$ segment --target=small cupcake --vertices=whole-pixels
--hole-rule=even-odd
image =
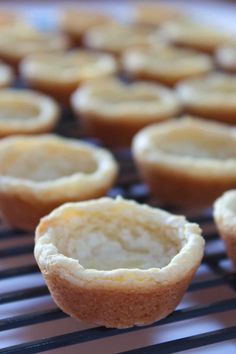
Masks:
[[[0,141],[0,211],[3,218],[10,226],[28,230],[33,230],[38,223],[41,217],[47,214],[52,210],[65,202],[86,200],[102,196],[110,189],[114,182],[117,172],[117,165],[110,153],[103,149],[91,146],[88,144],[77,140],[61,138],[53,135],[47,135],[43,136],[31,137],[22,136],[5,138]]]
[[[149,47],[150,45],[149,37],[152,32],[150,29],[146,28],[137,27],[125,24],[117,23],[107,23],[102,25],[95,27],[87,31],[84,37],[84,44],[89,48],[93,49],[107,52],[112,54],[116,56],[120,56],[124,50],[131,48],[140,47]]]
[[[106,79],[88,83],[77,90],[72,97],[72,106],[74,110],[82,120],[83,125],[87,134],[101,139],[105,145],[116,147],[123,147],[129,145],[134,134],[139,130],[148,124],[168,119],[177,115],[180,111],[180,105],[178,100],[174,93],[168,89],[160,85],[142,82],[137,82],[130,84],[126,84],[116,79]]]
[[[150,188],[151,192],[167,205],[173,205],[183,207],[203,208],[211,206],[215,199],[228,189],[236,188],[236,130],[231,128],[226,125],[194,118],[186,117],[180,119],[176,119],[150,126],[140,131],[134,138],[132,148],[133,154],[141,175]]]
[[[214,217],[217,227],[219,230],[220,235],[224,241],[226,248],[227,253],[229,257],[232,261],[236,268],[236,190],[232,190],[225,193],[218,199],[216,201],[214,205]]]
[[[139,3],[134,7],[133,16],[133,22],[138,25],[155,27],[159,26],[165,22],[167,21],[174,20],[178,19],[183,17],[183,13],[178,10],[177,8],[171,7],[164,5],[155,4],[147,3]]]
[[[17,69],[20,61],[26,56],[33,53],[46,52],[51,51],[49,52],[61,51],[67,49],[70,45],[68,38],[61,34],[41,32],[32,27],[26,26],[17,26],[9,27],[9,26],[1,29],[0,44],[0,58],[7,63]]]
[[[236,73],[236,42],[225,46],[220,47],[216,52],[215,58],[218,65],[221,69],[228,72],[232,72]]]
[[[70,96],[81,83],[88,80],[111,75],[118,71],[118,65],[115,59],[111,56],[107,54],[95,53],[84,50],[75,50],[70,52],[50,53],[40,53],[31,55],[25,58],[21,64],[20,69],[21,75],[29,86],[52,96],[62,103],[68,104]]]
[[[59,26],[62,31],[63,32],[70,37],[72,41],[76,44],[81,44],[84,35],[86,31],[94,27],[102,24],[111,22],[113,20],[104,14],[94,11],[82,9],[74,8],[75,9],[70,9],[65,9],[61,10],[59,20]]]
[[[177,93],[181,101],[186,112],[190,114],[231,124],[236,124],[236,76],[232,75],[213,73],[201,78],[188,79],[177,84]]]
[[[34,91],[29,90],[7,89],[0,89],[0,137],[19,134],[39,134],[51,131],[56,125],[59,119],[59,108],[55,101],[49,97]]]
[[[202,75],[211,71],[214,67],[212,59],[207,55],[188,49],[177,48],[163,45],[163,46],[148,48],[131,49],[125,52],[122,59],[123,69],[128,75],[137,79],[141,79],[159,82],[168,86],[173,86],[181,80]]]
[[[183,18],[179,20],[174,21],[170,21],[162,25],[161,30],[160,30],[164,38],[168,41],[178,46],[188,47],[194,49],[202,51],[209,53],[213,53],[219,47],[223,45],[228,42],[230,42],[234,39],[227,33],[223,32],[223,31],[207,25],[207,24]],[[159,37],[160,32],[157,32]]]
[[[73,203],[68,203],[55,210],[49,215],[42,219],[36,231],[35,250],[35,257],[54,300],[62,310],[73,317],[84,321],[109,327],[124,328],[150,324],[165,317],[173,311],[180,302],[202,259],[204,247],[204,241],[201,235],[201,231],[197,224],[190,223],[182,216],[175,216],[162,210],[119,198],[115,200],[108,198],[104,198],[87,202]]]

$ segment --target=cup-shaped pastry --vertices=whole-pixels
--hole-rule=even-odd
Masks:
[[[129,145],[134,134],[139,130],[148,124],[161,121],[175,116],[180,110],[180,104],[175,94],[163,86],[155,84],[142,82],[136,82],[131,84],[127,84],[115,79],[108,79],[104,80],[100,80],[88,83],[82,86],[72,95],[72,105],[74,110],[81,119],[86,132],[88,134],[98,138],[106,145],[113,147],[124,147]]]
[[[183,13],[176,8],[175,7],[156,4],[146,3],[139,3],[134,7],[133,12],[133,22],[138,25],[155,27],[159,26],[167,21],[174,20],[184,17]]]
[[[179,119],[175,119],[145,128],[136,135],[133,141],[132,149],[135,160],[142,176],[145,182],[149,185],[151,192],[167,205],[172,205],[184,207],[202,208],[210,206],[223,192],[229,189],[236,188],[236,130],[220,123],[210,122],[196,118],[186,117]]]
[[[104,51],[110,53],[119,57],[123,51],[130,48],[141,47],[150,47],[150,42],[149,37],[152,32],[149,28],[145,28],[133,26],[125,24],[117,23],[108,23],[95,27],[87,31],[84,37],[84,44],[89,48],[96,50]]]
[[[160,29],[161,33],[166,40],[178,46],[191,48],[209,53],[213,53],[218,47],[227,42],[233,41],[233,36],[225,32],[220,29],[210,26],[207,24],[184,18],[173,21],[170,21],[163,24]],[[158,37],[160,33],[158,29]]]
[[[0,88],[5,88],[10,87],[14,80],[14,76],[13,71],[10,66],[0,61]],[[0,18],[1,20],[1,16]]]
[[[235,42],[228,45],[220,47],[216,52],[215,58],[218,65],[221,69],[225,71],[230,72],[236,73],[236,42]]]
[[[67,49],[70,45],[68,38],[61,34],[48,32],[41,32],[32,27],[28,26],[14,26],[12,27],[5,27],[1,29],[0,46],[0,59],[12,66],[16,69],[18,69],[18,65],[23,58],[28,55],[33,53],[46,52],[52,52],[59,51]]]
[[[165,45],[158,45],[157,47],[130,49],[123,54],[122,61],[123,71],[129,76],[133,78],[159,82],[168,86],[173,86],[181,80],[206,74],[212,70],[214,66],[211,57],[206,54],[200,53],[193,50],[173,47]]]
[[[40,134],[50,132],[57,124],[59,117],[59,108],[57,104],[54,100],[47,96],[31,90],[7,89],[0,89],[0,137],[19,134]]]
[[[59,307],[71,316],[90,323],[94,323],[110,327],[124,328],[136,325],[145,325],[164,318],[174,310],[180,301],[201,261],[203,254],[204,243],[199,226],[189,222],[182,216],[176,216],[162,210],[119,198],[115,200],[108,198],[76,203],[68,203],[55,210],[49,215],[42,219],[36,231],[35,257],[42,272],[52,296]]]
[[[86,31],[94,27],[102,24],[111,22],[113,20],[103,13],[98,12],[89,10],[74,8],[66,9],[61,10],[59,20],[59,26],[62,31],[63,32],[70,37],[72,41],[76,44],[81,44],[84,35]]]
[[[22,136],[5,138],[0,141],[0,208],[1,214],[10,226],[23,229],[30,230],[34,229],[38,223],[41,217],[47,214],[52,210],[65,202],[86,200],[102,196],[110,189],[115,179],[117,172],[117,165],[110,153],[104,149],[98,148],[77,140],[62,138],[51,135],[32,137]]]
[[[48,94],[54,97],[61,103],[68,104],[71,95],[81,83],[89,80],[114,74],[118,71],[118,65],[115,59],[111,56],[107,54],[95,53],[85,50],[74,50],[69,52],[51,53],[44,53],[34,54],[25,58],[21,64],[20,69],[21,74],[28,86]]]
[[[231,259],[236,268],[236,190],[230,190],[225,193],[219,198],[218,198],[214,204],[214,211],[213,213],[216,224],[219,231],[220,235],[224,241],[229,258]]]
[[[187,79],[179,83],[176,88],[179,97],[183,105],[185,112],[194,115],[230,124],[236,124],[236,75],[232,75],[220,73],[213,73],[204,77],[198,78]]]

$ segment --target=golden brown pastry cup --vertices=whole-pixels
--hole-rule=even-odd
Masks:
[[[68,52],[52,53],[41,53],[28,56],[21,62],[20,71],[22,77],[28,86],[36,90],[40,91],[53,97],[61,104],[68,105],[72,94],[83,82],[104,77],[108,77],[117,73],[118,71],[118,65],[115,59],[110,55],[102,53],[96,53],[86,50],[81,49]]]
[[[124,71],[129,77],[141,80],[156,82],[158,82],[167,86],[173,87],[182,80],[202,76],[209,73],[214,67],[211,57],[203,53],[201,53],[188,49],[182,49],[160,43],[157,47],[130,49],[123,53],[122,60],[122,66]]]
[[[214,217],[217,227],[222,238],[225,244],[226,250],[229,257],[233,263],[236,269],[236,207],[235,209],[236,203],[236,190],[230,190],[225,193],[219,198],[218,198],[214,204]]]
[[[167,205],[171,205],[183,207],[202,208],[208,207],[225,191],[229,189],[236,188],[236,159],[233,152],[236,147],[236,137],[235,132],[225,125],[188,117],[165,122],[145,128],[136,135],[133,140],[132,149],[134,157],[142,178],[150,188],[152,194],[156,196],[159,200]],[[178,151],[178,144],[183,144],[190,139],[190,143],[186,143],[186,151],[182,152],[176,152],[172,150],[168,151],[168,141],[174,144],[175,140],[175,130],[177,139],[179,134],[183,137],[181,142],[176,143],[176,151]],[[226,148],[229,143],[232,155],[226,153],[225,159],[217,157],[221,149]],[[189,137],[196,135],[195,144],[198,139],[197,146],[194,150],[194,155],[191,157],[191,138]],[[202,150],[206,149],[206,155],[201,157]],[[161,144],[162,140],[166,150],[162,150]],[[197,156],[196,149],[200,150],[200,157]],[[214,150],[211,146],[218,149],[214,157]],[[208,154],[208,138],[209,140],[209,157]]]
[[[89,83],[82,86],[73,94],[71,102],[73,109],[78,117],[81,121],[86,134],[98,138],[107,146],[115,148],[129,146],[133,137],[139,130],[148,125],[155,122],[160,122],[179,114],[181,108],[177,97],[168,89],[160,85],[141,82],[133,83],[128,86],[114,79],[107,79]],[[129,90],[130,96],[136,88],[142,88],[145,102],[145,92],[148,95],[152,94],[156,100],[155,111],[147,111],[150,107],[148,100],[145,108],[143,107],[141,112],[137,107],[129,108],[120,112],[119,104],[113,107],[109,106],[111,98],[107,97],[104,93],[104,98],[99,96],[103,95],[104,89],[108,90],[114,90],[112,94],[115,101],[122,91]],[[152,106],[154,105],[152,101]],[[85,95],[86,99],[84,100]]]
[[[47,214],[52,210],[65,202],[85,200],[100,197],[106,194],[113,184],[117,173],[117,167],[116,163],[109,152],[103,149],[93,147],[86,143],[81,142],[77,140],[61,138],[53,135],[46,135],[37,137],[23,136],[6,138],[0,141],[0,158],[1,162],[0,175],[0,211],[4,220],[12,227],[28,230],[33,230],[39,222],[40,218]],[[92,170],[84,170],[89,162],[94,165]],[[81,155],[87,156],[87,162],[85,162]],[[53,174],[53,177],[47,177],[49,172]],[[52,173],[52,167],[57,170]],[[81,167],[77,164],[81,161]],[[49,157],[51,158],[49,167]]]
[[[86,32],[90,29],[96,26],[106,23],[112,22],[112,19],[108,16],[102,13],[98,12],[75,8],[69,8],[67,9],[61,9],[59,20],[59,26],[62,32],[66,34],[71,39],[73,46],[81,45],[83,42],[83,38]]]
[[[236,105],[234,89],[236,93],[236,75],[231,75],[223,73],[214,73],[214,72],[199,78],[192,78],[179,82],[176,87],[177,94],[182,103],[184,111],[190,115],[202,117],[208,119],[230,124],[236,124]]]
[[[132,201],[126,201],[120,198],[115,200],[103,198],[89,202],[66,204],[55,210],[48,216],[42,219],[36,231],[35,256],[53,298],[59,307],[71,316],[89,323],[95,323],[108,327],[125,328],[137,325],[146,325],[165,317],[174,310],[180,301],[201,261],[203,253],[204,243],[199,227],[195,224],[191,224],[183,217],[177,217],[161,210],[139,205]],[[91,268],[82,265],[86,260],[94,262],[95,253],[93,259],[87,260],[92,255],[87,252],[85,257],[78,253],[78,258],[75,258],[66,245],[75,242],[80,244],[79,250],[83,252],[80,240],[87,224],[85,220],[88,213],[93,216],[91,220],[91,227],[99,231],[104,228],[102,232],[107,239],[106,243],[107,251],[112,254],[112,250],[108,247],[110,243],[115,241],[124,230],[124,222],[127,233],[134,228],[146,228],[146,235],[136,233],[133,237],[141,237],[145,245],[145,252],[152,252],[148,234],[149,232],[162,229],[161,233],[164,237],[163,241],[157,239],[152,242],[169,242],[167,232],[171,233],[173,239],[179,246],[178,251],[174,251],[174,257],[167,260],[163,268],[154,265],[150,268],[127,267],[125,263],[120,267],[103,269],[102,262],[97,270],[95,263]],[[128,241],[127,246],[131,253],[126,257],[136,257],[138,249],[132,254],[133,246]],[[111,233],[105,232],[113,222],[117,222],[117,228]],[[81,226],[74,235],[77,221]],[[128,233],[122,240],[122,245],[126,243]],[[68,226],[60,230],[61,223]],[[86,235],[91,240],[89,229]],[[121,258],[125,261],[130,259]]]
[[[206,23],[198,22],[193,19],[185,17],[183,17],[172,21],[168,21],[164,23],[161,27],[161,32],[163,36],[168,42],[173,44],[179,47],[191,48],[192,49],[210,54],[214,54],[215,50],[226,43],[233,41],[233,36],[225,31],[220,30],[216,27],[210,26]],[[157,33],[159,36],[158,31],[157,29]]]
[[[11,135],[26,134],[30,135],[46,133],[52,131],[58,122],[60,110],[56,102],[49,97],[32,90],[4,89],[0,89],[0,110],[1,114],[0,125],[0,137],[6,137]],[[26,115],[24,118],[24,110]],[[32,114],[32,117],[29,115]]]

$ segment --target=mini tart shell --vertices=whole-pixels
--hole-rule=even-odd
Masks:
[[[19,105],[18,111],[22,110],[24,105],[27,109],[27,105],[34,108],[38,110],[37,114],[34,114],[31,119],[18,118],[17,120],[7,117],[4,119],[0,118],[0,137],[4,137],[12,135],[25,134],[40,134],[50,132],[56,125],[59,119],[59,108],[55,101],[49,97],[34,91],[28,90],[6,89],[0,89],[0,113],[2,103],[5,107],[9,102],[9,107],[13,107],[16,106],[16,112]]]
[[[214,120],[224,123],[236,125],[236,102],[235,98],[236,92],[236,75],[232,75],[220,73],[213,73],[203,77],[187,79],[178,83],[176,89],[177,94],[183,105],[184,112],[191,115],[202,117],[207,119]],[[227,92],[227,88],[234,86],[235,93]],[[225,86],[225,93],[223,88],[217,92],[217,90],[217,85]]]
[[[118,65],[115,59],[111,55],[100,53],[92,53],[86,50],[74,50],[68,53],[64,52],[56,53],[45,53],[30,55],[23,60],[20,66],[20,72],[27,85],[32,88],[43,92],[52,96],[61,103],[69,104],[71,94],[85,81],[115,74],[118,70]],[[64,60],[65,63],[74,57],[78,61],[77,65],[81,72],[72,71],[69,75],[65,70],[63,73],[63,68],[58,67],[57,76],[55,73],[55,69],[57,64],[57,60]],[[83,64],[85,70],[90,69],[90,70],[89,74],[83,73]],[[89,67],[89,60],[94,60],[93,64],[90,64],[90,68]],[[79,61],[84,58],[84,63]],[[93,67],[93,71],[91,71],[91,65]],[[72,70],[74,67],[70,66]]]
[[[112,20],[107,16],[98,12],[85,10],[73,9],[65,9],[61,11],[59,19],[59,26],[62,31],[63,32],[70,37],[70,38],[75,45],[81,44],[83,41],[83,37],[86,32],[90,29],[94,27],[102,24],[111,22]]]
[[[227,253],[229,257],[233,263],[236,269],[236,208],[235,210],[236,202],[236,190],[226,191],[220,198],[218,198],[214,204],[214,211],[213,213],[216,224],[220,234],[225,244]]]
[[[112,147],[120,147],[129,146],[133,137],[140,129],[149,124],[171,118],[179,114],[181,108],[177,97],[168,89],[160,85],[149,83],[139,82],[131,84],[127,86],[117,80],[102,80],[95,83],[88,83],[82,86],[72,95],[72,106],[75,112],[81,120],[87,134],[91,135],[98,138],[103,141],[105,145]],[[137,108],[133,106],[133,108],[127,107],[120,110],[119,105],[109,106],[109,100],[104,94],[104,99],[100,99],[96,94],[102,93],[104,88],[109,89],[107,88],[116,89],[129,87],[130,93],[133,87],[142,87],[145,92],[150,93],[157,96],[157,104],[154,110],[150,111],[147,103],[146,108],[141,111]],[[116,99],[116,95],[114,92],[114,99]],[[162,107],[158,109],[158,104]],[[161,104],[158,102],[160,98]]]
[[[77,140],[61,138],[53,135],[46,135],[42,136],[33,137],[19,136],[6,138],[0,141],[0,159],[3,153],[3,161],[5,155],[9,154],[9,162],[12,158],[17,161],[16,151],[11,157],[11,150],[15,149],[19,146],[20,153],[31,148],[32,145],[35,149],[38,146],[39,151],[43,151],[43,146],[50,144],[52,148],[51,154],[55,153],[53,149],[54,145],[57,149],[72,149],[78,151],[78,160],[81,152],[85,151],[91,155],[97,163],[97,167],[95,171],[88,174],[79,171],[66,176],[61,176],[55,179],[40,181],[35,181],[31,179],[15,177],[7,174],[0,174],[0,210],[3,217],[10,226],[17,228],[28,230],[33,230],[39,222],[40,218],[46,215],[54,209],[65,202],[86,200],[103,196],[110,189],[114,182],[116,177],[118,168],[116,163],[111,154],[104,149],[95,147],[83,142]]]
[[[168,86],[173,86],[180,81],[187,78],[200,76],[206,74],[212,70],[214,66],[210,56],[192,50],[172,47],[163,45],[158,48],[132,49],[125,52],[122,57],[122,65],[125,73],[129,76],[136,79],[160,82],[161,83]],[[176,64],[173,66],[173,62]]]
[[[202,259],[204,244],[199,227],[195,224],[188,223],[184,217],[177,217],[161,210],[139,205],[132,201],[125,201],[120,198],[115,200],[105,198],[84,203],[67,204],[55,210],[41,221],[36,231],[35,257],[53,297],[58,306],[65,312],[74,317],[90,323],[95,323],[109,327],[124,328],[136,325],[146,325],[165,317],[174,310],[180,301]],[[100,211],[106,215],[106,211],[114,214],[115,219],[124,213],[123,209],[135,218],[139,215],[143,222],[158,220],[163,228],[174,227],[176,238],[184,238],[182,247],[174,258],[164,268],[150,268],[145,270],[136,268],[121,268],[108,271],[84,268],[77,259],[64,256],[57,248],[55,242],[58,237],[66,238],[64,232],[57,232],[59,224],[64,221],[68,226],[66,233],[70,232],[74,218],[81,213],[85,213]],[[79,238],[79,232],[74,236]],[[112,223],[111,217],[108,223]]]
[[[15,71],[18,71],[18,67],[22,59],[28,55],[35,53],[44,52],[59,52],[67,49],[71,46],[69,39],[65,35],[52,32],[50,33],[41,32],[32,27],[24,25],[20,26],[9,27],[5,27],[1,30],[0,47],[0,59],[1,59],[8,64],[13,67]]]
[[[227,33],[225,33],[214,27],[208,26],[206,23],[196,22],[187,18],[183,18],[172,21],[169,21],[163,24],[160,30],[165,40],[177,46],[182,47],[190,48],[208,53],[213,54],[217,48],[225,44],[225,43],[233,41],[233,36],[231,36]]]
[[[165,141],[174,141],[174,134],[182,136],[182,143],[184,143],[184,134],[187,138],[198,133],[199,145],[201,149],[201,140],[205,145],[210,137],[212,145],[216,135],[221,140],[219,144],[216,140],[216,145],[224,147],[222,141],[225,141],[226,147],[230,140],[236,144],[236,131],[226,125],[218,123],[205,121],[199,118],[184,117],[166,122],[165,122],[145,128],[135,136],[132,145],[132,151],[137,165],[141,175],[150,188],[151,192],[167,205],[172,205],[184,207],[201,208],[211,206],[215,199],[228,189],[236,188],[236,158],[227,158],[223,159],[207,157],[200,158],[186,154],[182,155],[174,152],[167,152],[154,145],[165,138]],[[191,150],[191,146],[185,148]]]
[[[112,23],[107,23],[94,27],[87,31],[84,37],[84,45],[89,48],[93,50],[103,51],[111,54],[119,58],[125,50],[131,48],[142,47],[146,48],[150,46],[150,42],[149,38],[152,31],[148,28],[144,28],[137,26],[133,26],[114,22]]]

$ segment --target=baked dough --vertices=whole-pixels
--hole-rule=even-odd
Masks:
[[[236,268],[236,190],[232,190],[225,193],[218,199],[216,201],[214,205],[214,218],[217,226],[219,230],[220,235],[224,241],[228,255],[231,259]]]
[[[59,21],[59,26],[62,31],[72,39],[75,44],[81,44],[85,32],[93,27],[101,24],[108,23],[112,21],[109,17],[104,14],[97,12],[89,10],[75,8],[71,9],[63,9],[60,14]]]
[[[94,323],[110,327],[124,328],[136,325],[146,325],[165,317],[174,310],[180,301],[201,261],[203,255],[204,241],[201,235],[201,231],[197,224],[190,223],[182,216],[175,216],[162,210],[119,198],[115,200],[108,198],[104,198],[87,202],[68,203],[55,210],[48,216],[42,219],[36,231],[35,257],[55,301],[62,310],[74,317],[90,323]]]
[[[104,51],[112,54],[117,56],[121,55],[123,51],[129,48],[141,47],[145,47],[145,48],[150,46],[150,42],[149,38],[152,31],[148,28],[137,27],[125,24],[117,23],[106,23],[102,25],[94,27],[86,32],[84,39],[84,44],[88,47],[92,49]]]
[[[213,73],[204,77],[188,79],[182,82],[177,85],[177,93],[183,105],[186,112],[190,114],[231,124],[236,124],[236,75],[232,75],[220,73]]]
[[[223,46],[218,49],[216,53],[216,61],[220,68],[226,71],[232,72],[236,73],[236,41],[235,43],[231,43],[230,45]]]
[[[69,52],[51,53],[46,53],[34,54],[24,59],[20,67],[20,71],[22,76],[29,86],[33,88],[51,95],[62,103],[68,104],[71,95],[82,82],[93,79],[114,74],[118,71],[118,65],[115,59],[111,56],[107,54],[95,53],[85,50],[74,50]]]
[[[236,188],[236,130],[223,124],[217,123],[189,117],[182,117],[184,118],[171,120],[145,128],[136,135],[133,142],[132,149],[134,157],[144,181],[150,186],[151,192],[167,205],[173,205],[196,208],[209,206],[225,191],[229,189]]]
[[[11,67],[0,61],[0,89],[10,87],[14,80],[14,75],[12,70]]]
[[[97,137],[103,141],[106,145],[114,147],[128,146],[133,136],[138,130],[147,125],[154,122],[158,122],[172,117],[179,113],[180,109],[180,105],[176,96],[168,89],[160,85],[142,82],[136,82],[128,85],[116,79],[106,79],[88,83],[82,86],[72,95],[72,107],[81,119],[87,134]]]
[[[0,45],[0,58],[7,63],[17,69],[20,61],[26,56],[33,53],[53,51],[59,51],[67,49],[70,45],[68,38],[61,34],[46,32],[41,32],[32,27],[28,26],[14,26],[10,27],[9,26],[1,28]]]
[[[173,86],[179,81],[187,78],[199,76],[207,73],[213,69],[214,65],[210,56],[188,49],[184,49],[167,46],[159,46],[157,48],[153,47],[147,48],[132,49],[125,52],[122,59],[123,67],[124,71],[130,76],[135,78],[160,82],[169,86]]]
[[[160,35],[160,31],[164,38],[168,41],[176,45],[193,48],[194,49],[210,53],[214,53],[217,48],[225,44],[225,43],[233,41],[233,36],[218,29],[210,26],[204,23],[194,21],[186,18],[182,18],[174,21],[170,21],[165,23],[161,26],[161,30],[158,30],[157,34]]]
[[[34,229],[38,223],[41,217],[47,214],[56,207],[68,201],[77,201],[91,199],[105,195],[112,185],[115,179],[117,172],[117,165],[112,156],[108,151],[77,140],[62,138],[51,135],[31,137],[24,136],[5,138],[0,141],[0,210],[3,217],[11,226],[28,230]]]
[[[59,108],[55,101],[49,97],[30,90],[6,89],[0,89],[0,137],[4,137],[9,135],[22,134],[38,134],[51,131],[57,123],[59,118]]]

